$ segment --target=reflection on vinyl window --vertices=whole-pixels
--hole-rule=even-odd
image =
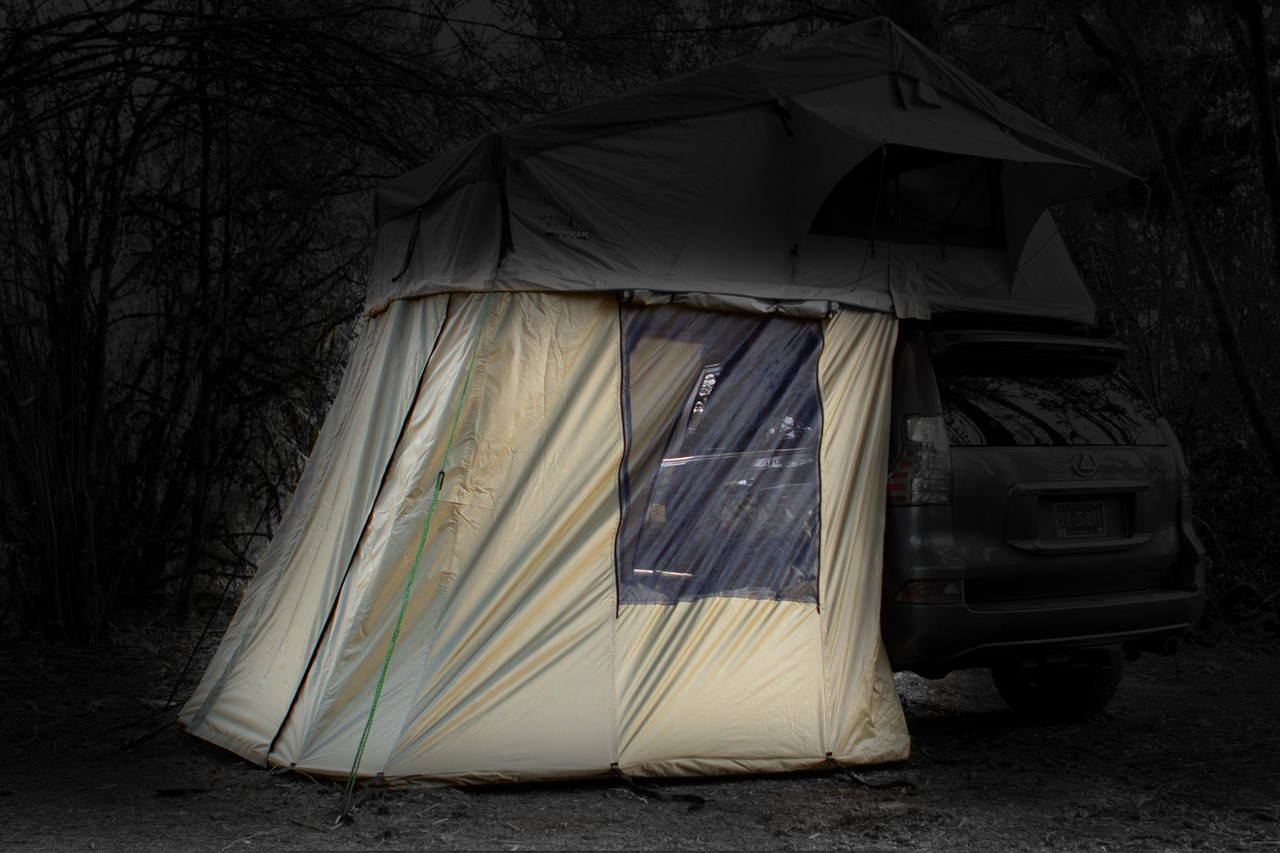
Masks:
[[[819,516],[818,450],[823,422],[816,381],[822,334],[816,321],[695,311],[671,306],[624,309],[624,416],[628,449],[623,474],[623,522],[618,541],[619,590],[621,603],[663,603],[722,595],[816,602]]]

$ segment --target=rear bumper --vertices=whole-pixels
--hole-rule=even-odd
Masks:
[[[1158,647],[1165,640],[1178,636],[1198,620],[1204,604],[1203,589],[1166,589],[974,605],[960,604],[919,604],[896,601],[885,601],[882,613],[882,634],[894,670],[913,670],[928,674],[942,674],[949,670],[991,666],[1014,660],[1031,660],[1073,649],[1107,646],[1125,646],[1137,649]]]

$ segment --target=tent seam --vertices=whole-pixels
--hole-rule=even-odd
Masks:
[[[495,291],[492,287],[484,295],[485,303],[478,323],[471,361],[477,372],[473,378],[478,387],[475,418],[470,424],[474,433],[477,429],[480,412],[479,398],[483,393],[487,362],[479,358],[479,352],[485,336],[490,314],[490,304]],[[456,527],[451,527],[447,533],[450,538],[447,561],[441,570],[441,575],[444,580],[436,594],[438,600],[447,598],[451,581],[456,578]],[[427,677],[426,668],[429,653],[438,643],[441,619],[437,616],[429,639],[419,660],[419,672],[415,682],[414,698],[420,695]],[[404,733],[410,707],[406,707],[404,717],[396,728],[396,738],[392,741],[390,750],[380,763],[384,771]],[[474,441],[465,451],[460,470],[470,471],[474,462]],[[466,399],[467,386],[471,385],[472,377],[464,381],[454,428],[456,430]],[[446,455],[442,463],[441,477],[448,462],[449,450],[446,448]],[[443,612],[446,606],[441,602],[439,612]],[[449,446],[454,442],[451,435]],[[424,527],[424,542],[427,532]],[[468,375],[473,369],[469,366]]]
[[[367,511],[360,533],[348,559],[346,569],[333,597],[325,623],[314,645],[307,664],[302,673],[297,687],[276,731],[269,744],[266,755],[269,759],[292,715],[323,644],[330,631],[352,568],[363,544],[373,515],[382,496],[389,473],[396,460],[395,449],[399,448],[414,411],[448,319],[447,295],[445,316],[439,323],[419,374],[413,399],[406,410],[391,453],[388,457],[376,491]]]
[[[407,608],[425,544],[437,504],[444,487],[445,475],[453,443],[466,401],[471,372],[476,360],[487,322],[490,301],[492,294],[492,288],[486,295],[462,389],[460,390],[457,410],[436,481],[434,492],[413,566],[406,584],[396,625],[389,643],[379,680],[377,684],[367,720],[346,786],[348,809],[368,738],[371,733],[377,706]],[[397,741],[404,728],[403,720],[397,730]],[[384,757],[381,763],[385,764],[388,757]]]

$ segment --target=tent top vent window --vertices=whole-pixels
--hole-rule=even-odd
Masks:
[[[923,243],[995,249],[1004,248],[1004,231],[998,186],[999,164],[994,160],[899,145],[885,145],[878,154],[866,158],[834,187],[819,209],[811,228],[812,233],[909,243]]]

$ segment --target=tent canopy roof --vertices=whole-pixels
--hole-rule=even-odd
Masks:
[[[793,110],[813,110],[847,130],[860,125],[864,136],[890,136],[892,128],[882,127],[861,109],[837,117],[839,98],[804,98],[815,93],[846,94],[850,84],[881,81],[877,95],[904,112],[914,105],[936,112],[945,98],[986,120],[987,138],[966,141],[998,156],[1000,146],[1013,158],[1070,164],[1088,170],[1087,178],[1060,189],[1051,202],[1063,201],[1121,188],[1134,178],[1130,173],[1091,152],[1031,116],[1009,104],[936,55],[887,18],[882,17],[825,32],[785,45],[695,71],[607,100],[570,109],[486,135],[378,188],[375,212],[379,223],[401,216],[470,181],[492,179],[509,164],[539,152],[590,139],[761,104],[774,103],[785,121]],[[913,137],[913,144],[949,151],[966,144],[963,128],[939,127],[931,138]],[[864,93],[873,91],[872,86],[860,86]]]
[[[383,186],[376,193],[377,236],[365,308],[374,314],[396,300],[437,293],[487,290],[682,294],[892,312],[903,317],[929,317],[933,311],[965,310],[1092,320],[1093,305],[1046,213],[1052,204],[1121,187],[1133,176],[999,99],[882,17],[688,74],[612,99],[493,132]],[[876,162],[920,169],[900,178],[865,166]],[[884,211],[906,212],[911,221],[886,229]]]

